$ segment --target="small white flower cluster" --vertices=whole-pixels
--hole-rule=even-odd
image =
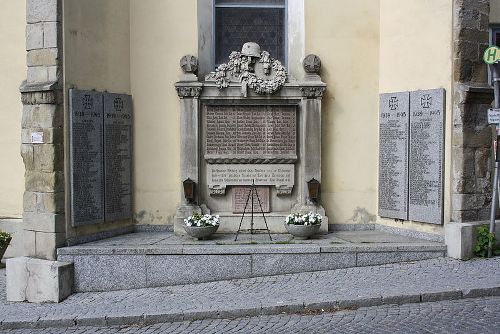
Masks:
[[[184,224],[187,226],[203,227],[204,226],[219,226],[219,215],[211,216],[213,215],[207,214],[203,215],[198,213],[194,213],[191,217],[190,215],[187,219],[184,219]]]
[[[320,225],[322,222],[322,217],[321,215],[317,213],[310,212],[306,214],[294,213],[293,213],[287,216],[285,220],[286,225],[287,224],[296,225]]]

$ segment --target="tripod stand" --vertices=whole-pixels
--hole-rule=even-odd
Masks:
[[[251,211],[250,230],[249,228],[250,234],[255,234],[255,231],[267,231],[270,239],[272,242],[272,239],[264,213],[259,195],[258,194],[254,181],[252,179],[252,185],[248,194],[242,216],[240,222],[238,230],[236,234],[235,241],[237,241],[238,236],[241,230],[241,227],[246,211],[249,202],[251,202]],[[254,229],[254,194],[257,198],[258,202],[262,216],[264,220],[266,227],[265,229]]]

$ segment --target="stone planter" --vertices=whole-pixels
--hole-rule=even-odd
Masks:
[[[4,255],[6,251],[8,246],[9,246],[11,239],[10,237],[5,244],[1,245],[0,246],[0,261],[2,260],[3,256]],[[1,267],[2,267],[1,263],[0,266]]]
[[[289,233],[294,236],[294,239],[304,240],[315,234],[317,234],[320,228],[321,224],[313,225],[301,225],[285,224],[285,226],[288,232]]]
[[[185,225],[183,226],[187,234],[194,238],[196,238],[199,240],[204,240],[216,232],[219,226],[220,225],[214,226],[203,226],[199,227],[195,226],[187,226]]]

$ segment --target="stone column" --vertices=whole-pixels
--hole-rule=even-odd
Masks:
[[[451,220],[455,222],[462,222],[488,220],[490,213],[491,201],[492,149],[492,131],[487,122],[487,110],[491,105],[493,98],[493,91],[487,82],[487,68],[482,59],[482,55],[489,42],[488,26],[489,22],[489,0],[455,0],[454,17],[454,86],[452,149],[452,205]]]
[[[27,80],[23,82],[20,89],[23,106],[21,154],[25,165],[25,188],[23,206],[24,241],[27,255],[50,260],[56,259],[56,248],[65,244],[65,230],[64,138],[63,129],[64,113],[62,93],[62,34],[61,27],[62,7],[61,0],[27,0],[26,48],[27,52]]]
[[[178,208],[174,220],[174,229],[175,233],[184,234],[185,232],[182,226],[184,219],[191,215],[194,211],[201,212],[201,208],[198,204],[199,196],[199,171],[200,167],[199,130],[199,119],[200,115],[199,104],[199,97],[202,90],[203,84],[199,82],[195,74],[197,70],[197,59],[193,56],[188,55],[181,58],[181,66],[184,72],[184,75],[181,81],[175,84],[178,95],[181,100],[181,114],[180,118],[181,126],[181,178],[179,182],[181,188],[180,192],[181,196],[180,200],[181,204]],[[188,178],[195,182],[195,199],[193,203],[189,203],[185,197],[182,182]]]
[[[299,193],[298,199],[299,201],[292,211],[298,211],[302,212],[311,211],[319,213],[326,218],[324,209],[319,203],[315,203],[310,200],[307,184],[313,178],[321,183],[321,99],[326,88],[326,84],[322,82],[319,73],[321,66],[321,62],[318,56],[314,55],[309,55],[305,57],[303,64],[306,75],[304,81],[300,88],[302,95],[300,118],[300,170],[298,174],[303,178],[298,180],[297,190]],[[327,232],[328,226],[328,221],[324,221],[321,229]]]

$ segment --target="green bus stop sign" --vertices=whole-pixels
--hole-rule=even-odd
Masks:
[[[500,61],[500,48],[496,46],[489,46],[485,51],[483,55],[483,60],[488,64],[493,64]]]

